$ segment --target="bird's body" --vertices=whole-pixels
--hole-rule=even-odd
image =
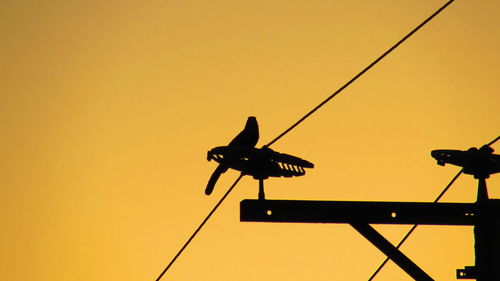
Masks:
[[[257,121],[255,117],[248,117],[245,127],[229,144],[228,146],[252,147],[253,147],[257,144],[259,137],[259,132],[258,125]]]
[[[233,147],[253,147],[257,144],[259,137],[258,123],[255,117],[248,117],[245,127],[229,144],[228,146]],[[221,174],[227,171],[228,167],[220,164],[213,173],[209,180],[209,181],[206,187],[205,194],[209,196],[212,192],[217,181]]]

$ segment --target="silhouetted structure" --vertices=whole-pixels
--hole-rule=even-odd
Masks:
[[[348,201],[308,201],[286,200],[243,200],[240,205],[240,221],[267,222],[313,223],[348,223],[416,280],[434,280],[368,224],[411,224],[444,225],[474,225],[476,265],[457,270],[457,279],[476,279],[480,281],[495,281],[500,280],[500,272],[496,268],[500,263],[500,199],[489,199],[485,179],[491,175],[500,171],[500,156],[493,154],[493,149],[486,145],[480,149],[472,148],[466,151],[452,150],[435,150],[430,154],[442,165],[449,163],[463,167],[463,173],[474,175],[478,180],[478,197],[476,203],[436,203],[414,202],[370,202]]]
[[[430,153],[436,159],[439,165],[444,165],[447,163],[462,167],[464,173],[472,175],[478,180],[477,202],[475,202],[477,215],[475,221],[474,233],[475,237],[475,266],[467,266],[463,269],[457,270],[457,278],[462,279],[477,279],[478,281],[493,280],[500,280],[500,272],[498,268],[500,261],[500,200],[494,199],[489,199],[486,183],[486,179],[492,174],[500,172],[500,155],[493,154],[494,150],[490,146],[486,145],[479,149],[472,147],[466,151],[454,150],[435,150]]]
[[[265,199],[264,186],[263,181],[270,177],[286,177],[301,176],[305,174],[304,168],[313,168],[314,164],[300,158],[286,154],[277,152],[267,147],[264,147],[259,149],[254,147],[258,138],[258,126],[255,117],[249,117],[244,130],[227,146],[216,147],[207,152],[207,160],[214,160],[220,164],[210,179],[206,191],[206,195],[210,194],[220,174],[231,168],[242,172],[242,175],[250,175],[255,179],[259,180],[259,199]]]

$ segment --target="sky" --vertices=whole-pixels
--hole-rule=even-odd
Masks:
[[[0,216],[3,226],[0,235],[0,279],[49,281],[70,280],[154,280],[173,257],[238,175],[234,170],[223,174],[211,196],[204,195],[204,187],[217,164],[206,161],[206,152],[213,147],[227,144],[243,127],[248,116],[256,116],[260,127],[259,147],[267,143],[355,75],[437,9],[446,1],[339,1],[129,1],[41,1],[0,1]],[[457,1],[394,52],[294,130],[271,146],[274,150],[298,156],[316,164],[303,178],[273,178],[266,181],[266,196],[272,199],[432,202],[460,168],[452,166],[439,167],[429,154],[432,149],[465,149],[486,144],[499,135],[500,2],[495,0]],[[162,280],[262,280],[367,280],[385,257],[350,226],[341,224],[280,224],[239,222],[239,201],[257,197],[258,183],[245,176]],[[452,226],[419,226],[401,250],[436,280],[455,280],[455,269],[474,264],[472,227]],[[464,174],[443,198],[443,202],[474,202],[476,194],[476,181]],[[402,270],[390,262],[375,280],[412,280]],[[373,225],[395,244],[411,226]],[[498,175],[488,179],[490,197],[500,198]]]

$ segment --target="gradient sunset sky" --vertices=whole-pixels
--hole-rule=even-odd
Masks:
[[[223,174],[210,198],[204,195],[204,187],[217,164],[205,161],[207,149],[226,144],[242,129],[248,116],[256,116],[260,126],[260,146],[268,142],[342,85],[446,2],[441,0],[324,1],[127,1],[42,1],[0,1],[0,218],[3,225],[0,234],[0,279],[11,281],[154,280],[238,175],[234,170]],[[457,1],[374,68],[271,148],[312,161],[316,166],[301,178],[266,180],[266,195],[271,199],[398,201],[433,201],[460,168],[452,166],[439,167],[429,154],[432,149],[465,149],[487,143],[500,134],[500,86],[498,82],[500,59],[500,0]],[[268,224],[239,222],[239,201],[257,197],[257,182],[246,176],[162,280],[273,281],[367,280],[385,256],[348,225]],[[420,226],[401,249],[436,280],[455,281],[455,269],[474,264],[472,227]],[[477,182],[464,174],[443,198],[445,202],[474,202]],[[412,280],[402,270],[390,262],[375,280]],[[395,244],[411,226],[374,226]],[[500,198],[500,175],[488,180],[490,197]]]

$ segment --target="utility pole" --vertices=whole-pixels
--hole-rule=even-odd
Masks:
[[[463,269],[457,269],[457,279],[475,279],[479,281],[496,281],[500,280],[500,210],[500,199],[489,199],[485,180],[492,174],[500,172],[500,156],[492,154],[493,150],[488,146],[484,146],[480,149],[472,148],[466,151],[450,150],[435,150],[431,154],[441,166],[446,163],[461,166],[463,173],[473,175],[478,181],[477,201],[473,203],[389,202],[343,201],[271,200],[256,200],[248,199],[240,202],[240,221],[245,222],[316,223],[345,223],[349,224],[392,260],[416,281],[428,281],[433,279],[407,257],[396,247],[386,240],[383,236],[370,226],[370,224],[406,224],[474,226],[475,248],[475,266],[467,266]]]

